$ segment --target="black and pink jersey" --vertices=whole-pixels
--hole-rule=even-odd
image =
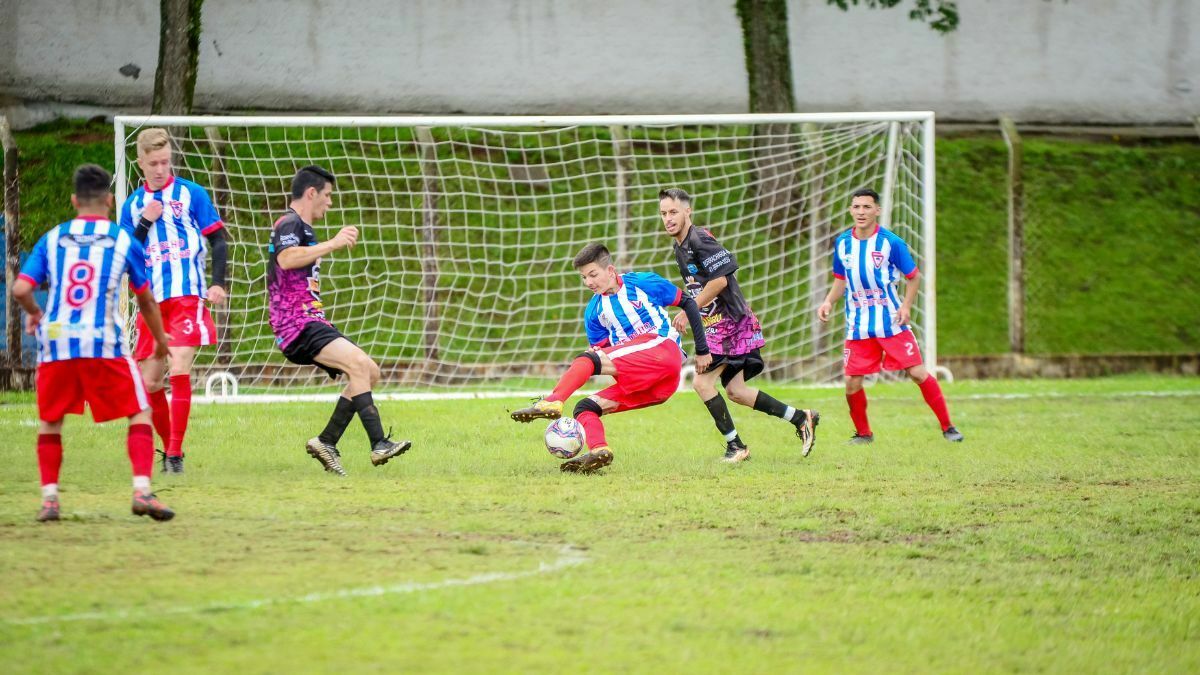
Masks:
[[[326,318],[320,294],[319,270],[321,262],[319,258],[309,265],[296,269],[281,269],[277,261],[280,252],[294,246],[312,246],[318,244],[312,226],[304,222],[296,212],[290,209],[274,225],[269,246],[268,281],[269,309],[269,321],[276,338],[277,346],[282,350],[286,349],[309,323],[316,322],[332,325]]]

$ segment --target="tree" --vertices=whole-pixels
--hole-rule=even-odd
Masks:
[[[160,41],[152,108],[152,114],[190,114],[192,110],[198,63],[201,28],[201,11],[203,0],[160,0]]]

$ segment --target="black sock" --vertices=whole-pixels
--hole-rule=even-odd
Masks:
[[[378,410],[374,404],[372,393],[368,391],[353,397],[352,402],[367,434],[372,447],[381,440],[385,438]]]
[[[354,403],[349,398],[339,397],[335,409],[326,426],[319,436],[319,440],[326,445],[336,445],[344,433],[348,425],[355,415]]]
[[[704,402],[718,430],[727,441],[735,441],[740,445],[744,445],[736,433],[735,426],[730,414],[726,403],[722,396],[718,393],[711,399]]]
[[[794,424],[802,423],[804,419],[804,413],[799,409],[787,405],[775,399],[766,393],[760,390],[757,395],[753,407],[757,411],[765,413],[769,415],[781,418]],[[791,412],[791,419],[788,418],[789,409]]]

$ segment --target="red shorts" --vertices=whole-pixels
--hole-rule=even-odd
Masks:
[[[595,394],[600,397],[615,402],[619,405],[613,413],[661,404],[677,391],[681,376],[682,353],[675,341],[655,334],[646,334],[615,347],[608,347],[601,350],[612,360],[616,368],[615,384]]]
[[[169,338],[169,346],[198,346],[215,344],[217,335],[215,326],[204,300],[198,296],[185,296],[163,300],[159,305],[165,331]],[[143,317],[139,314],[136,321],[137,331],[137,340],[133,355],[134,359],[140,361],[151,357],[154,353],[155,343],[152,335],[145,323]]]
[[[914,335],[911,331],[906,330],[889,338],[869,338],[845,341],[844,360],[844,373],[848,376],[858,376],[878,373],[881,369],[890,371],[903,370],[924,363]]]
[[[72,359],[39,364],[36,373],[36,387],[39,418],[47,422],[57,422],[67,414],[83,415],[85,402],[90,409],[94,422],[101,422],[133,415],[150,407],[147,393],[138,365],[129,357],[113,358],[94,358]]]

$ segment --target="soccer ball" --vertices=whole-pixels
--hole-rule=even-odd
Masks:
[[[552,422],[547,428],[545,434],[545,445],[549,453],[561,459],[569,459],[575,457],[583,447],[585,439],[584,431],[581,425],[574,419],[570,417],[562,417]]]

